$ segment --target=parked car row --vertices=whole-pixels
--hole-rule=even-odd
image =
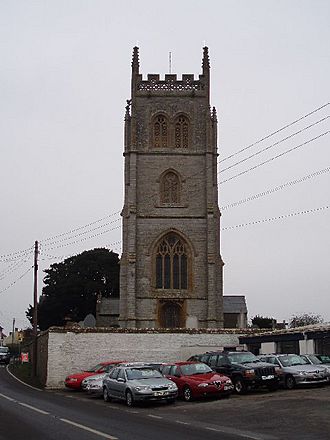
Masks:
[[[208,396],[228,398],[234,390],[238,394],[244,394],[250,390],[262,387],[272,391],[282,385],[289,389],[301,384],[317,384],[330,383],[330,364],[325,363],[328,359],[313,358],[313,356],[283,355],[262,355],[258,357],[247,351],[219,351],[195,355],[184,362],[159,363],[111,361],[103,362],[88,370],[68,376],[65,380],[66,387],[73,389],[81,389],[92,395],[102,396],[106,402],[115,399],[124,400],[129,407],[140,401],[165,401],[172,404],[178,396],[186,401]]]

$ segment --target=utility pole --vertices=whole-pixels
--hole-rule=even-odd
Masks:
[[[33,334],[34,338],[33,351],[33,376],[36,377],[37,375],[37,332],[38,312],[37,314],[38,300],[37,280],[38,272],[38,241],[35,241],[34,256],[34,279],[33,300],[34,298],[33,305]]]
[[[14,341],[15,325],[15,318],[13,318],[12,329],[12,350],[14,345]]]
[[[34,289],[33,293],[34,291],[33,299],[34,297],[33,306],[33,334],[35,338],[37,335],[37,323],[38,315],[37,311],[38,301],[37,280],[38,270],[38,252],[39,254],[38,247],[38,241],[35,241],[34,258]]]

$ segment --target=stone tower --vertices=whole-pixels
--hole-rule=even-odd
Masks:
[[[124,150],[125,164],[125,199],[122,213],[123,223],[123,251],[121,259],[120,290],[120,326],[128,328],[176,328],[180,327],[209,328],[223,327],[222,268],[223,264],[220,254],[220,214],[218,204],[217,177],[217,117],[215,107],[210,111],[210,66],[207,46],[203,48],[202,73],[196,80],[193,74],[183,74],[181,80],[174,74],[166,74],[164,80],[157,74],[149,74],[145,80],[139,72],[139,51],[136,46],[133,50],[131,88],[131,98],[126,105]]]

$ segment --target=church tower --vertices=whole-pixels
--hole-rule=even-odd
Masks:
[[[164,80],[157,74],[149,74],[145,80],[139,70],[139,48],[134,46],[132,64],[131,97],[126,106],[124,151],[125,163],[125,196],[122,214],[123,252],[121,258],[120,287],[120,310],[119,323],[123,328],[214,328],[223,326],[222,271],[223,264],[220,254],[220,215],[218,203],[217,176],[217,116],[215,108],[210,109],[210,66],[207,46],[203,48],[202,71],[197,80],[193,74],[183,74],[181,80],[174,74],[166,74]]]

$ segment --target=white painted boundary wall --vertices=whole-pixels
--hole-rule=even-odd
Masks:
[[[63,388],[65,376],[86,369],[102,361],[112,360],[133,361],[147,361],[166,362],[187,360],[191,355],[219,349],[224,347],[239,345],[238,334],[227,334],[199,333],[195,334],[183,333],[140,333],[80,332],[62,332],[50,331],[48,335],[48,355],[46,388]]]

